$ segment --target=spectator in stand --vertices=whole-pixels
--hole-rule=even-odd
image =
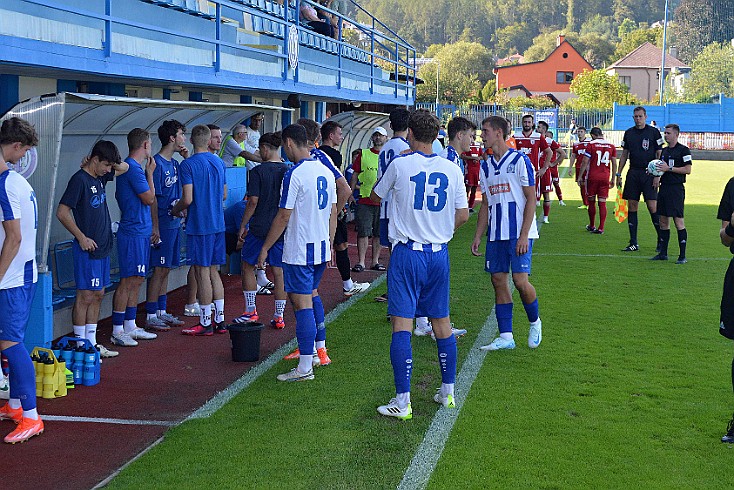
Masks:
[[[381,127],[376,127],[371,136],[372,147],[368,149],[362,149],[353,163],[354,174],[350,183],[351,189],[355,190],[358,181],[360,185],[360,197],[357,203],[357,231],[358,237],[357,244],[359,262],[351,269],[355,272],[361,272],[365,270],[366,255],[370,236],[372,240],[372,263],[370,268],[375,271],[385,271],[386,267],[379,263],[381,247],[379,239],[380,234],[379,225],[380,205],[369,198],[373,187],[377,181],[377,176],[380,152],[387,140],[387,131]]]
[[[329,20],[325,20],[320,18],[315,8],[304,1],[300,5],[300,19],[303,21],[316,32],[328,37],[334,37],[334,27]]]
[[[322,9],[317,9],[317,14],[319,18],[329,23],[332,27],[333,32],[332,37],[335,39],[339,39],[339,17],[333,14]],[[328,9],[333,10],[337,10],[333,5],[333,0],[318,0],[318,3]]]

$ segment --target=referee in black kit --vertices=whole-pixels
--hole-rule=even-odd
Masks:
[[[653,185],[653,177],[646,172],[647,166],[650,161],[659,158],[662,150],[663,140],[658,129],[646,124],[646,111],[644,107],[638,106],[633,110],[634,126],[625,131],[622,143],[622,150],[619,169],[617,175],[617,186],[622,186],[622,173],[629,157],[630,165],[623,192],[623,198],[628,200],[628,220],[630,236],[630,244],[621,251],[632,252],[639,250],[637,238],[638,217],[637,213],[641,194],[643,195],[659,240],[660,227],[657,212],[657,193]]]
[[[664,173],[659,177],[654,177],[652,186],[658,190],[657,213],[659,217],[659,251],[651,260],[668,260],[668,246],[670,238],[670,218],[672,217],[676,228],[679,246],[679,256],[675,264],[683,264],[687,263],[686,256],[687,232],[684,222],[684,208],[686,175],[691,174],[692,157],[688,147],[677,142],[681,128],[676,124],[667,124],[664,129],[664,138],[668,146],[662,149],[661,159],[663,163],[657,165],[657,169]]]
[[[734,258],[732,258],[725,275],[720,310],[720,328],[719,333],[730,340],[734,340]],[[718,208],[717,219],[721,220],[720,236],[721,242],[724,246],[728,247],[734,255],[734,177],[726,185]],[[734,414],[728,425],[726,434],[721,438],[722,442],[730,444],[734,443]],[[732,386],[734,390],[734,360],[733,358],[731,371],[732,377]]]

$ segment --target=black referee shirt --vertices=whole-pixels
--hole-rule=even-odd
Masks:
[[[692,159],[690,151],[688,147],[679,143],[672,147],[663,148],[660,160],[672,167],[682,167],[692,164]],[[683,184],[686,180],[686,175],[675,173],[668,171],[661,176],[661,184],[669,185],[676,184]]]
[[[630,168],[639,169],[645,169],[650,161],[655,160],[657,150],[661,150],[664,141],[658,129],[646,124],[642,130],[634,126],[625,131],[621,145],[623,149],[629,151],[629,159]]]

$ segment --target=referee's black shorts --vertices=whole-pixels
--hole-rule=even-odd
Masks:
[[[720,308],[720,328],[719,333],[725,337],[734,340],[734,259],[732,259],[729,265],[725,276],[721,303]]]
[[[639,201],[641,194],[644,198],[645,202],[652,200],[657,200],[657,192],[652,184],[653,177],[646,172],[647,169],[629,168],[626,177],[623,193],[623,199],[630,200]]]
[[[667,185],[661,184],[658,194],[657,207],[657,215],[676,218],[684,218],[684,211],[685,189],[683,184],[669,184]]]

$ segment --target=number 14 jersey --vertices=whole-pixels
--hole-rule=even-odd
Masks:
[[[610,162],[612,157],[616,157],[616,149],[615,145],[603,139],[596,139],[589,143],[585,151],[590,160],[589,169],[587,175],[587,180],[592,181],[610,181]]]

